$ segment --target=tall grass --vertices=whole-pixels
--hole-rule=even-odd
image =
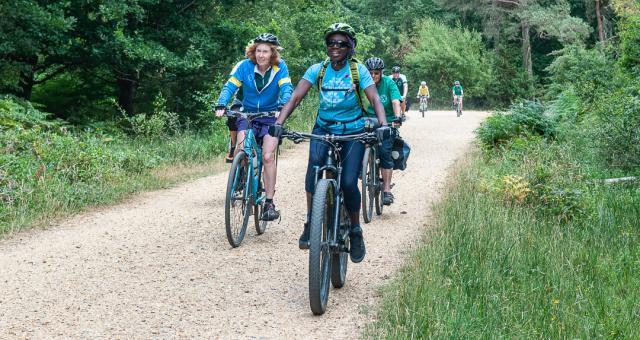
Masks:
[[[576,96],[567,91],[546,109],[535,102],[515,105],[510,113],[500,113],[489,119],[478,129],[478,138],[483,148],[465,161],[444,199],[435,209],[435,228],[427,234],[425,245],[415,253],[397,281],[386,289],[385,300],[378,322],[371,327],[369,335],[379,338],[582,338],[608,337],[639,338],[640,334],[640,234],[640,185],[634,183],[615,186],[604,185],[602,178],[618,175],[620,170],[604,162],[591,140],[591,126],[576,124]]]
[[[461,172],[450,189],[449,195],[436,208],[436,229],[428,234],[427,243],[414,254],[398,281],[386,289],[384,308],[369,335],[379,338],[491,338],[498,337],[519,338],[540,337],[547,338],[640,337],[640,260],[640,230],[638,224],[640,213],[640,188],[593,186],[589,194],[589,214],[581,219],[566,220],[533,210],[529,206],[518,204],[502,196],[486,193],[482,187],[488,165],[476,154]]]
[[[62,122],[46,120],[46,114],[32,107],[29,103],[9,98],[0,98],[0,235],[80,211],[86,207],[112,203],[139,191],[167,186],[189,178],[212,173],[225,151],[228,133],[223,119],[209,119],[205,128],[193,129],[176,128],[173,115],[162,107],[152,116],[139,115],[129,120],[133,125],[130,130],[144,132],[139,134],[126,134],[114,127],[79,130]],[[313,99],[306,101],[288,123],[291,128],[308,130],[313,120],[312,112],[316,103]]]

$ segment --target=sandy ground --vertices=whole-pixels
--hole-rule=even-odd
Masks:
[[[362,264],[349,264],[346,286],[341,289],[331,289],[327,313],[322,316],[313,316],[309,308],[307,275],[308,253],[297,248],[297,240],[304,221],[304,178],[308,145],[302,144],[290,151],[280,160],[276,202],[283,215],[280,223],[271,223],[264,235],[256,236],[251,219],[246,237],[239,248],[232,249],[227,242],[224,229],[224,194],[228,174],[222,173],[165,190],[145,193],[120,205],[83,214],[47,229],[15,234],[0,242],[0,338],[167,338],[204,337],[227,338],[356,338],[374,318],[380,301],[379,288],[394,277],[412,247],[421,236],[430,218],[432,204],[440,196],[446,176],[455,160],[463,155],[473,140],[473,131],[487,113],[467,111],[460,119],[451,111],[434,111],[421,118],[419,113],[411,112],[400,133],[413,146],[408,169],[394,175],[396,203],[363,227],[368,253]]]

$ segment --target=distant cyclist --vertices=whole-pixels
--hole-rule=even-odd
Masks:
[[[422,81],[420,86],[418,90],[417,97],[419,99],[422,97],[430,98],[430,94],[429,89],[425,81]]]
[[[406,109],[406,99],[408,92],[408,81],[405,75],[400,73],[401,69],[398,65],[392,67],[392,79],[396,84],[402,97],[401,104],[402,113],[404,116]]]
[[[387,122],[398,122],[401,117],[401,110],[400,101],[402,97],[394,81],[389,77],[383,75],[384,66],[384,62],[381,58],[373,57],[365,60],[365,65],[369,71],[378,91],[380,100],[385,110]],[[396,123],[394,123],[391,132],[390,137],[385,139],[379,149],[380,167],[382,171],[383,183],[383,191],[382,200],[384,205],[391,205],[395,199],[391,191],[391,183],[393,171],[392,147],[397,136]],[[369,106],[366,111],[365,116],[376,118],[376,114],[373,107]]]
[[[457,79],[454,83],[454,85],[451,90],[452,92],[454,104],[457,100],[458,103],[460,112],[462,112],[463,105],[463,101],[464,93],[463,88],[460,83]]]
[[[280,57],[279,50],[282,49],[276,36],[269,33],[262,33],[246,49],[246,59],[237,63],[231,72],[231,76],[220,93],[216,115],[220,117],[225,113],[224,108],[239,88],[243,88],[243,97],[242,102],[244,111],[249,113],[275,111],[287,103],[293,90],[286,63]],[[277,117],[264,117],[253,120],[253,127],[256,138],[263,138],[263,151],[264,177],[266,196],[265,206],[261,219],[271,221],[279,218],[280,214],[275,208],[273,201],[277,172],[275,160],[275,152],[279,139],[268,135],[268,128],[275,123]],[[237,119],[237,140],[236,151],[242,149],[248,122],[244,119]]]

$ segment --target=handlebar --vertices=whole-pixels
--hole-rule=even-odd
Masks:
[[[355,140],[364,143],[368,143],[377,142],[378,140],[376,133],[372,132],[368,132],[352,135],[335,135],[331,134],[319,135],[294,131],[284,130],[282,137],[287,138],[291,140],[297,144],[307,139],[309,140],[313,139],[320,140],[332,143],[332,142],[347,141],[353,141]]]
[[[250,112],[238,111],[226,109],[225,112],[225,116],[228,117],[234,117],[243,118],[248,120],[252,120],[263,117],[274,117],[278,112],[279,111],[257,112]]]

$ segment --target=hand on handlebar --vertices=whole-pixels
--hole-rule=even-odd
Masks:
[[[280,139],[284,131],[284,129],[282,125],[278,123],[276,123],[270,126],[269,125],[268,134],[271,136]]]
[[[215,108],[215,113],[217,117],[221,117],[225,114],[226,110],[226,108],[225,106],[217,105]]]
[[[382,143],[382,141],[389,137],[391,133],[391,130],[389,126],[382,126],[375,130],[376,136],[378,140],[379,143]]]

